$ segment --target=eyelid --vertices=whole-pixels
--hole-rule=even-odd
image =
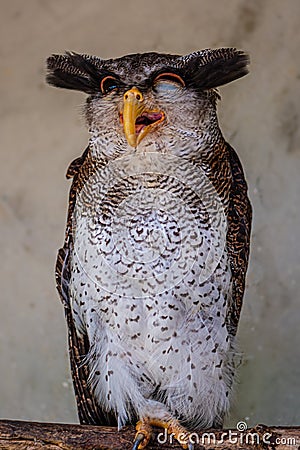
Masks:
[[[110,79],[117,82],[116,83],[117,85],[118,81],[114,76],[109,75],[107,76],[106,76],[101,80],[100,85],[101,92],[104,94],[108,93],[107,92],[104,88],[104,83],[108,80]]]
[[[169,72],[165,72],[160,74],[153,80],[156,82],[160,80],[160,79],[163,80],[178,83],[180,83],[184,88],[185,84],[185,83],[183,79],[178,75],[174,73]]]

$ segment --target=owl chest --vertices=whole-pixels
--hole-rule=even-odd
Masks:
[[[136,339],[143,335],[142,327],[150,331],[151,338],[168,339],[177,326],[182,326],[191,314],[203,314],[204,321],[209,319],[211,309],[222,318],[226,309],[226,298],[230,285],[229,266],[225,247],[227,226],[226,218],[222,202],[206,177],[190,168],[190,164],[166,157],[162,163],[160,156],[148,159],[144,154],[142,158],[136,157],[134,173],[132,158],[122,163],[122,172],[119,166],[98,171],[83,189],[77,198],[72,220],[73,238],[72,270],[71,291],[79,328],[83,324],[101,324]],[[158,171],[174,175],[156,175]],[[217,291],[219,284],[223,286],[222,292]],[[89,325],[94,330],[98,329],[96,325]]]

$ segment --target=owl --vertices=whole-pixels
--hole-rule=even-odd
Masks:
[[[142,449],[147,445],[153,433],[153,427],[159,427],[179,442],[183,448],[193,448],[192,431],[207,427],[221,427],[230,404],[237,352],[235,339],[243,298],[248,261],[251,223],[251,208],[242,167],[236,152],[225,140],[219,127],[216,109],[219,98],[218,87],[247,75],[249,59],[246,54],[233,48],[198,51],[185,56],[153,53],[135,54],[107,60],[84,54],[69,53],[49,56],[47,82],[54,86],[88,93],[84,111],[90,136],[88,145],[82,156],[72,162],[67,172],[67,178],[72,178],[65,241],[58,254],[56,269],[57,286],[64,309],[68,330],[70,363],[80,422],[86,424],[123,426],[130,423],[136,424],[136,435],[132,449]]]

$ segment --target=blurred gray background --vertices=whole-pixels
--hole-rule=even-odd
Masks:
[[[219,105],[220,123],[225,136],[238,152],[245,168],[254,209],[251,262],[239,335],[240,346],[245,355],[238,382],[235,401],[227,424],[232,425],[244,419],[250,424],[295,424],[300,422],[300,314],[299,303],[300,281],[300,134],[298,125],[300,114],[300,0],[154,0],[150,1],[136,0],[0,0],[0,89],[1,93],[0,232],[1,267],[0,276],[0,418],[6,418],[69,422],[77,421],[66,348],[66,330],[62,308],[55,289],[54,266],[57,250],[63,242],[69,183],[64,177],[68,163],[84,150],[88,137],[80,111],[85,98],[83,94],[46,87],[44,63],[47,56],[67,50],[90,53],[106,58],[137,52],[154,51],[184,54],[208,47],[235,46],[250,53],[252,62],[250,76],[221,89],[222,101]]]

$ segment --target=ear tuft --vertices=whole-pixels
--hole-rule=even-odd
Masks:
[[[82,91],[89,94],[92,94],[99,91],[100,69],[99,59],[92,57],[71,52],[66,52],[66,55],[52,55],[47,60],[47,65],[48,73],[45,80],[51,85],[56,87]]]
[[[186,74],[186,77],[189,81],[189,85],[195,88],[203,90],[216,88],[223,85],[231,82],[248,74],[249,56],[245,53],[234,48],[219,48],[221,49],[211,50],[209,49],[193,53],[184,57]]]

